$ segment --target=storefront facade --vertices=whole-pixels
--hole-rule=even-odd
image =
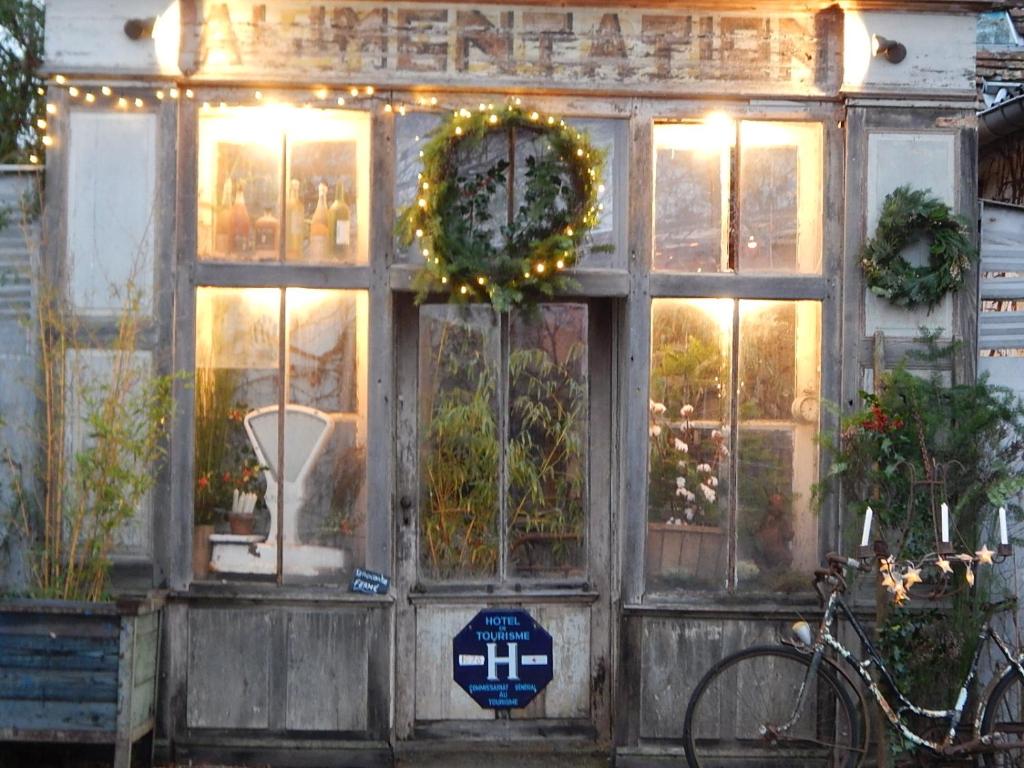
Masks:
[[[945,298],[931,313],[899,311],[866,292],[856,256],[886,194],[903,183],[929,189],[971,220],[976,217],[975,16],[985,2],[739,3],[651,7],[344,3],[144,1],[125,9],[80,0],[47,3],[50,134],[46,195],[46,252],[77,312],[101,329],[120,309],[115,285],[136,284],[150,322],[138,348],[158,371],[187,371],[177,390],[167,467],[145,513],[123,539],[118,575],[171,589],[164,634],[159,749],[171,758],[389,765],[394,758],[448,766],[492,748],[522,765],[526,753],[588,763],[646,764],[681,759],[682,717],[690,689],[716,658],[774,636],[795,610],[813,611],[807,576],[845,531],[838,499],[812,495],[827,469],[815,437],[838,426],[828,402],[850,406],[873,373],[907,354],[923,324],[966,342],[951,376],[965,380],[975,374],[976,288]],[[513,99],[545,120],[566,121],[606,152],[598,221],[569,291],[541,304],[534,316],[498,312],[485,302],[453,307],[443,291],[418,302],[413,283],[427,253],[397,241],[397,214],[417,199],[422,142],[454,110],[498,112]],[[523,608],[553,636],[554,679],[528,706],[495,716],[453,683],[452,640],[479,609]],[[348,592],[356,566],[390,576],[389,593],[370,597]],[[227,529],[234,491],[254,495],[251,533]],[[889,61],[877,37],[905,45],[906,59]],[[125,23],[133,18],[153,32],[132,40]]]

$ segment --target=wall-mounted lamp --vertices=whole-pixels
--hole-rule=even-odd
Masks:
[[[891,63],[896,64],[901,62],[905,59],[907,52],[906,47],[901,43],[876,34],[877,35],[873,35],[874,53],[875,57],[882,56]]]
[[[156,17],[148,17],[146,18],[132,18],[127,20],[124,24],[123,31],[128,38],[134,41],[142,38],[151,36],[156,22]]]

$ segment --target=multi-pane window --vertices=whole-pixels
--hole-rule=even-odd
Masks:
[[[197,247],[200,264],[211,259],[229,262],[231,270],[216,272],[217,284],[203,284],[201,270],[195,297],[195,459],[194,516],[196,526],[214,526],[209,553],[198,551],[197,575],[207,568],[216,576],[335,583],[365,558],[368,331],[368,293],[365,288],[317,289],[288,285],[302,276],[294,265],[314,264],[343,270],[367,261],[369,220],[369,117],[362,113],[305,109],[228,107],[202,110],[199,117]],[[253,286],[251,262],[276,264]]]
[[[426,580],[578,579],[585,572],[588,393],[588,307],[578,303],[554,303],[541,306],[534,317],[496,312],[488,307],[455,308],[445,305],[424,306],[420,311],[420,473],[421,477],[420,574]]]
[[[787,286],[771,287],[775,274],[821,276],[822,137],[821,124],[714,120],[701,124],[668,124],[655,126],[655,234],[652,273],[728,273],[733,289],[722,299],[720,285],[703,293],[701,280],[679,281],[652,301],[648,493],[646,564],[648,590],[730,588],[777,591],[800,587],[799,576],[817,560],[818,523],[809,498],[818,474],[816,436],[819,418],[821,331],[821,301],[786,297]]]

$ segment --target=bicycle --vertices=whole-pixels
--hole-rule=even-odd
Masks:
[[[716,663],[698,683],[689,701],[684,722],[684,747],[691,768],[726,766],[822,766],[855,768],[868,754],[867,702],[875,701],[891,725],[909,742],[944,757],[982,754],[986,767],[1024,765],[1024,655],[1012,650],[987,619],[980,631],[978,645],[953,709],[937,710],[916,706],[902,694],[866,631],[844,599],[846,568],[868,571],[867,562],[829,552],[826,569],[815,570],[814,585],[825,608],[815,636],[806,621],[793,624],[794,638],[776,645],[755,646],[731,655]],[[992,679],[980,701],[969,740],[958,736],[968,697],[987,640],[993,641],[1006,660],[1006,667]],[[912,730],[904,717],[909,714],[944,726],[942,738],[933,741]],[[838,617],[846,620],[864,650],[862,659],[832,633]],[[892,694],[886,695],[871,675],[873,668]]]

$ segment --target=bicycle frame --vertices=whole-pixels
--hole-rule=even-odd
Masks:
[[[803,647],[813,651],[808,674],[798,694],[792,718],[779,729],[784,731],[796,724],[807,690],[807,681],[813,677],[827,648],[832,650],[857,673],[880,707],[891,724],[910,742],[938,753],[948,753],[954,742],[967,700],[968,691],[975,678],[979,661],[987,639],[991,638],[1007,661],[1024,678],[1024,668],[1021,657],[1013,653],[1007,644],[986,619],[978,635],[978,642],[967,676],[960,689],[955,706],[951,709],[935,710],[919,707],[908,700],[898,687],[867,633],[840,595],[837,589],[829,594],[817,637],[811,645]],[[908,728],[903,719],[905,711],[935,721],[950,721],[943,741],[933,742],[919,736]],[[860,659],[831,633],[837,616],[844,617],[850,624],[866,652],[866,658]],[[896,696],[896,706],[891,704],[869,673],[873,666]],[[975,733],[979,732],[984,708],[979,708],[975,725]],[[979,741],[988,747],[989,737],[982,737]]]

